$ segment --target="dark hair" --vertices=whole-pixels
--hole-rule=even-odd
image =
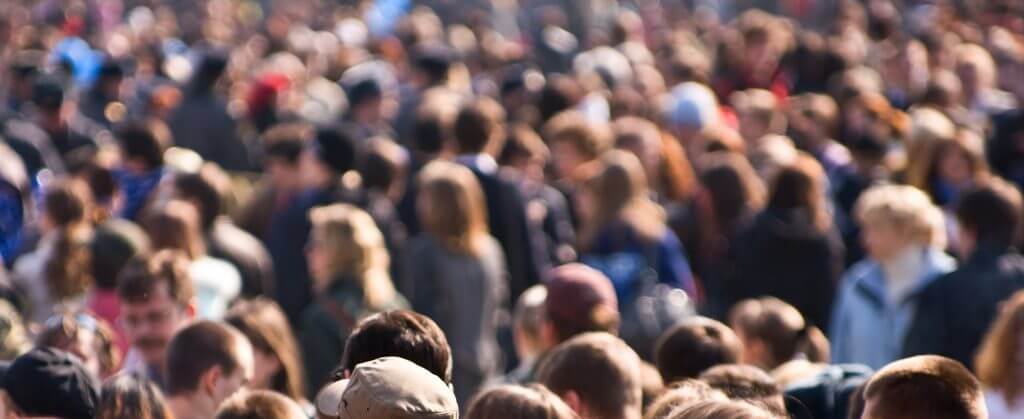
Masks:
[[[224,320],[245,335],[256,350],[276,357],[282,369],[271,378],[270,389],[300,401],[305,395],[305,379],[299,348],[294,334],[283,311],[277,303],[266,298],[259,297],[252,300],[243,300],[232,306],[226,315]]]
[[[547,121],[559,113],[576,105],[583,95],[583,89],[577,81],[572,77],[561,75],[555,75],[549,79],[539,93],[537,101],[537,106],[542,121]]]
[[[206,252],[206,245],[201,231],[199,211],[192,204],[177,200],[172,200],[161,206],[150,210],[144,215],[143,226],[149,235],[154,249],[170,249],[183,251],[190,260],[203,256]]]
[[[742,301],[732,308],[730,315],[730,324],[746,338],[759,340],[765,344],[769,358],[763,367],[773,369],[791,360],[798,354],[805,356],[809,361],[817,363],[829,363],[829,342],[820,329],[806,322],[798,310],[788,303],[773,297],[763,297],[758,299],[751,299]]]
[[[149,251],[149,239],[145,232],[135,224],[126,220],[107,223],[105,227],[95,230],[89,245],[91,254],[92,272],[95,285],[101,289],[112,290],[117,288],[117,279],[122,269],[133,257]]]
[[[713,388],[721,391],[732,400],[742,400],[763,408],[774,414],[785,415],[786,409],[782,390],[773,378],[759,368],[749,365],[730,364],[715,366],[701,374],[699,378]]]
[[[686,406],[678,410],[671,413],[668,417],[670,419],[776,419],[780,417],[755,406],[747,403],[736,401],[719,401],[718,400],[701,402],[690,406]]]
[[[707,318],[699,317],[684,321],[663,334],[655,345],[655,363],[665,382],[669,383],[688,378],[696,378],[704,371],[714,366],[738,362],[742,352],[742,345],[739,339],[729,327],[717,321]]]
[[[608,418],[620,417],[624,410],[636,409],[639,414],[642,402],[642,395],[640,371],[640,359],[630,347],[620,339],[610,334],[599,332],[583,334],[570,339],[554,348],[540,366],[537,375],[537,381],[546,386],[557,394],[563,394],[568,391],[574,391],[595,416]]]
[[[194,296],[194,292],[191,279],[188,272],[189,263],[187,257],[179,251],[166,250],[155,253],[151,256],[143,255],[137,256],[128,262],[120,273],[118,280],[118,295],[122,301],[131,302],[145,302],[150,298],[161,283],[166,284],[169,296],[181,306],[190,305]]]
[[[978,242],[992,242],[1005,245],[1013,245],[1019,237],[1022,213],[1024,206],[1020,192],[1013,186],[997,178],[991,178],[963,193],[956,209],[956,217],[961,227],[975,234]]]
[[[936,356],[918,356],[894,362],[881,370],[870,379],[864,392],[864,399],[875,417],[896,417],[908,419],[967,419],[984,417],[984,400],[981,384],[962,364],[947,358]]]
[[[341,370],[353,371],[358,364],[387,356],[394,356],[406,359],[428,370],[446,382],[451,384],[453,363],[450,346],[443,332],[435,322],[426,316],[408,310],[395,310],[380,313],[365,319],[353,330],[347,341],[340,365]]]
[[[215,163],[207,163],[196,173],[184,173],[174,176],[173,184],[179,198],[196,204],[199,211],[201,227],[205,230],[209,228],[223,212],[224,206],[220,187],[226,180],[226,176]]]
[[[211,321],[199,321],[179,331],[170,342],[166,351],[165,372],[167,395],[174,396],[196,390],[203,375],[214,367],[220,367],[225,375],[231,374],[239,368],[238,347],[245,339],[237,330],[225,324]]]
[[[768,204],[768,208],[787,210],[799,209],[804,211],[812,224],[820,231],[824,231],[828,229],[830,221],[825,202],[825,174],[820,164],[812,157],[804,153],[800,153],[794,162],[787,167],[783,167],[775,177],[771,190]]]
[[[526,386],[517,386],[509,385],[494,387],[480,393],[470,403],[465,415],[465,419],[576,419],[580,417],[572,410],[556,395],[540,384],[531,384]]]
[[[547,146],[536,132],[527,125],[519,123],[510,127],[508,134],[504,142],[504,146],[498,158],[500,164],[505,165],[512,165],[521,159],[539,159],[546,162],[550,155],[550,151]]]
[[[310,141],[314,132],[312,127],[308,125],[300,123],[287,123],[283,124],[274,125],[263,134],[261,140],[263,145],[264,153],[267,158],[275,158],[280,159],[290,164],[297,164],[306,143]]]
[[[44,270],[44,279],[50,294],[55,300],[81,295],[93,283],[91,257],[89,246],[89,235],[91,230],[87,218],[89,211],[89,193],[86,185],[80,181],[67,179],[57,181],[46,186],[42,199],[43,212],[57,230],[53,251],[45,261]]]
[[[170,144],[169,131],[167,127],[158,121],[131,121],[114,128],[114,135],[120,146],[125,160],[137,159],[143,162],[148,169],[153,169],[162,166],[164,162],[163,158],[164,152]]]
[[[408,158],[405,149],[390,139],[384,138],[379,138],[371,140],[359,167],[359,172],[363,180],[363,186],[368,190],[375,190],[386,193],[390,191],[394,185],[403,180],[408,169]]]
[[[214,418],[219,419],[304,419],[303,412],[296,402],[280,394],[264,390],[242,391],[226,400],[219,408]]]
[[[96,419],[169,419],[173,417],[159,388],[153,383],[141,376],[133,374],[122,374],[112,378],[103,385],[100,402],[97,408]]]
[[[496,143],[504,140],[504,129],[505,113],[502,107],[492,99],[483,97],[465,105],[456,116],[453,127],[454,138],[460,154],[468,154],[492,151],[495,155],[500,148]]]

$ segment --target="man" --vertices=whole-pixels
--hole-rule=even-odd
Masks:
[[[657,342],[655,352],[656,365],[667,385],[688,378],[696,378],[705,371],[718,365],[731,364],[739,362],[743,349],[742,343],[734,332],[727,326],[717,321],[702,317],[697,317],[687,320],[667,331]]]
[[[396,357],[384,357],[357,365],[349,379],[333,383],[324,388],[316,398],[317,418],[357,419],[376,419],[380,418],[397,419],[429,418],[438,419],[458,419],[459,410],[454,393],[448,384],[430,372],[405,359]]]
[[[556,347],[542,364],[538,376],[538,381],[556,394],[583,419],[637,419],[641,417],[642,392],[641,385],[641,361],[634,351],[623,341],[607,333],[596,332],[582,334],[567,341]]]
[[[204,419],[213,417],[223,402],[248,385],[254,375],[254,354],[250,342],[237,330],[225,324],[208,321],[200,321],[181,330],[173,339],[167,349],[166,362],[168,404],[177,419]]]
[[[114,174],[124,199],[123,205],[118,215],[122,218],[134,220],[141,214],[152,198],[165,174],[164,161],[164,154],[170,142],[170,133],[164,124],[155,120],[143,122],[128,122],[117,127],[114,131],[121,157],[120,167],[115,170]]]
[[[74,356],[59,350],[50,348],[40,348],[31,351],[15,359],[3,374],[0,395],[0,418],[7,419],[50,417],[69,419],[92,419],[100,400],[100,383],[98,378],[90,374],[82,363]]]
[[[404,358],[426,369],[447,383],[451,383],[452,367],[451,349],[443,332],[435,322],[426,316],[408,310],[395,310],[377,314],[362,320],[348,338],[340,366],[342,377],[349,377],[359,364],[388,356],[394,356]]]
[[[170,251],[161,251],[149,257],[138,257],[130,261],[122,270],[118,279],[118,296],[120,300],[120,322],[131,349],[125,362],[125,370],[140,373],[163,387],[164,354],[170,340],[178,330],[192,322],[196,314],[196,306],[191,278],[188,274],[188,262],[183,254]]]
[[[861,419],[986,419],[988,415],[980,383],[963,365],[950,359],[937,356],[918,356],[894,362],[876,373],[867,384],[864,393],[865,409]]]
[[[782,417],[786,417],[786,407],[782,389],[774,379],[759,368],[749,365],[730,364],[712,367],[700,375],[700,380],[706,383],[712,388],[722,391],[730,399],[743,401],[765,409]]]
[[[268,419],[308,419],[308,417],[296,402],[278,393],[264,390],[241,392],[225,401],[217,412],[215,419],[249,419],[253,418]]]
[[[972,365],[975,352],[996,314],[1000,303],[1018,290],[1024,287],[1024,257],[1012,249],[1018,238],[1024,206],[1020,192],[1014,186],[994,178],[965,192],[956,208],[956,216],[960,229],[959,242],[961,254],[965,261],[960,268],[936,280],[921,292],[916,317],[908,331],[904,346],[904,355],[935,354],[951,358],[965,365]]]

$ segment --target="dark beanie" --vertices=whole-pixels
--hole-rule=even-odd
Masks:
[[[16,406],[28,416],[52,416],[70,419],[90,419],[94,416],[99,400],[99,379],[91,374],[77,358],[65,352],[51,348],[40,348],[31,351],[15,359],[3,374],[3,388]]]

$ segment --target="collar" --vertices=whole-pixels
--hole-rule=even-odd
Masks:
[[[457,156],[455,160],[458,163],[486,174],[492,174],[496,173],[498,169],[498,165],[495,159],[486,153],[478,153],[474,154],[465,154]]]
[[[926,249],[922,269],[920,269],[914,284],[905,288],[902,296],[894,300],[887,297],[889,293],[885,277],[885,273],[879,263],[872,261],[858,277],[854,286],[856,290],[882,307],[888,303],[901,304],[911,300],[933,282],[946,273],[952,271],[955,267],[955,261],[940,250],[932,249]]]

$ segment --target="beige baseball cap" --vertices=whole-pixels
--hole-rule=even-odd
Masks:
[[[320,391],[316,399],[316,407],[320,415],[340,419],[397,419],[420,418],[458,419],[459,409],[453,390],[437,376],[410,361],[396,357],[384,357],[357,365],[350,378],[330,384]]]

